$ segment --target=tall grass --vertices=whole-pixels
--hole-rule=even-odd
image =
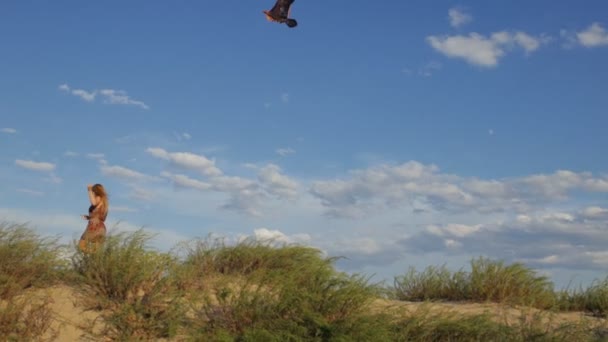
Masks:
[[[436,300],[490,302],[528,305],[544,309],[554,306],[555,298],[552,284],[547,277],[537,275],[535,271],[519,263],[506,265],[501,261],[494,261],[483,258],[479,258],[471,260],[471,272],[461,270],[452,273],[445,266],[438,268],[432,266],[421,272],[411,269],[404,275],[395,277],[394,286],[395,296],[401,300],[413,301]]]
[[[389,327],[376,315],[369,314],[368,307],[380,289],[368,283],[368,279],[355,275],[350,276],[336,271],[333,266],[335,259],[321,257],[320,251],[309,247],[289,246],[274,247],[269,243],[246,240],[228,248],[221,242],[209,243],[208,239],[196,243],[189,250],[185,263],[190,269],[193,276],[202,276],[208,290],[197,305],[193,306],[194,314],[190,332],[200,340],[285,341],[374,340],[378,338],[388,337]]]
[[[92,253],[84,254],[75,247],[71,275],[66,273],[59,257],[60,249],[55,240],[41,238],[23,226],[0,224],[0,288],[7,298],[0,301],[0,341],[44,340],[53,336],[50,298],[34,299],[26,289],[68,279],[77,290],[79,306],[97,312],[99,320],[90,322],[85,331],[89,338],[131,341],[146,340],[240,341],[599,341],[608,339],[608,330],[601,320],[568,324],[553,323],[545,312],[523,314],[521,319],[500,321],[496,316],[427,310],[424,304],[419,310],[407,311],[404,304],[391,309],[374,303],[388,290],[359,274],[350,275],[337,271],[334,265],[336,258],[324,257],[321,251],[310,247],[262,242],[250,239],[231,245],[220,239],[197,240],[180,246],[170,253],[162,253],[148,247],[152,236],[142,230],[129,233],[110,234],[103,245]],[[506,265],[502,262],[479,258],[471,261],[471,270],[452,272],[445,267],[430,267],[422,272],[411,269],[403,276],[396,277],[392,292],[400,300],[488,301],[511,304],[521,304],[544,308],[556,302],[562,310],[585,310],[605,317],[608,280],[598,281],[586,290],[554,292],[551,282],[521,264]]]
[[[557,300],[560,310],[575,311],[586,311],[591,313],[597,317],[607,317],[608,313],[608,276],[603,280],[595,280],[587,289],[569,290],[561,291],[557,293]]]
[[[28,288],[36,286],[41,287],[46,287],[56,282],[59,278],[61,270],[66,266],[60,257],[63,248],[58,243],[56,238],[41,237],[33,230],[24,225],[0,223],[0,299],[8,299]]]
[[[0,223],[0,341],[15,341],[44,340],[45,334],[50,340],[55,332],[51,327],[53,319],[52,313],[50,308],[51,300],[48,296],[35,297],[25,290],[35,287],[47,287],[57,282],[66,265],[61,259],[62,248],[55,239],[41,237],[31,229],[24,225],[5,223]]]
[[[531,317],[524,312],[519,320],[512,322],[502,322],[489,313],[464,315],[457,311],[434,311],[424,305],[410,312],[395,312],[393,316],[398,317],[392,324],[393,330],[392,341],[418,341],[422,342],[441,341],[481,341],[508,341],[518,342],[541,341],[561,341],[565,342],[576,341],[603,341],[602,327],[593,325],[586,322],[562,324],[552,322],[546,313],[537,313]]]
[[[105,336],[121,340],[141,340],[171,337],[176,334],[183,311],[178,301],[180,294],[174,290],[171,274],[175,265],[175,259],[168,254],[157,252],[149,249],[147,245],[152,236],[141,230],[131,233],[120,233],[108,236],[102,246],[92,253],[77,253],[72,261],[77,277],[77,288],[80,294],[80,303],[86,308],[99,311],[105,324],[104,330],[95,332],[92,324],[88,332],[95,337]]]

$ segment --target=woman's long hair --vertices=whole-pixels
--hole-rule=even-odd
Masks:
[[[103,209],[106,215],[109,209],[108,195],[103,185],[99,184],[95,184],[92,188],[92,190],[95,195],[100,197],[103,204]]]

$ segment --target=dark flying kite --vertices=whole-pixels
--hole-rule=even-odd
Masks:
[[[288,27],[292,28],[297,26],[297,22],[294,18],[289,18],[291,6],[295,0],[277,0],[275,4],[272,9],[268,11],[264,10],[263,12],[266,16],[267,20],[274,22],[286,24]]]

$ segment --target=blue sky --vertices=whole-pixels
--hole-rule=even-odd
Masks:
[[[125,230],[143,227],[158,234],[155,246],[167,249],[179,241],[215,234],[234,240],[247,236],[307,244],[347,258],[338,264],[342,269],[390,280],[413,266],[442,265],[460,269],[476,256],[524,262],[552,277],[559,286],[603,278],[608,265],[608,181],[607,135],[608,27],[606,1],[432,1],[402,1],[376,2],[296,1],[291,12],[300,25],[293,29],[266,21],[261,11],[272,7],[272,1],[133,1],[75,2],[11,1],[0,4],[0,209],[0,220],[28,223],[44,234],[60,234],[66,240],[77,238],[85,226],[78,216],[87,210],[86,184],[104,183],[112,198],[108,226]]]

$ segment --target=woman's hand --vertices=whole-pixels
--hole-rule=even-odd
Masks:
[[[88,183],[87,188],[89,191],[92,190],[93,184],[89,184]]]

